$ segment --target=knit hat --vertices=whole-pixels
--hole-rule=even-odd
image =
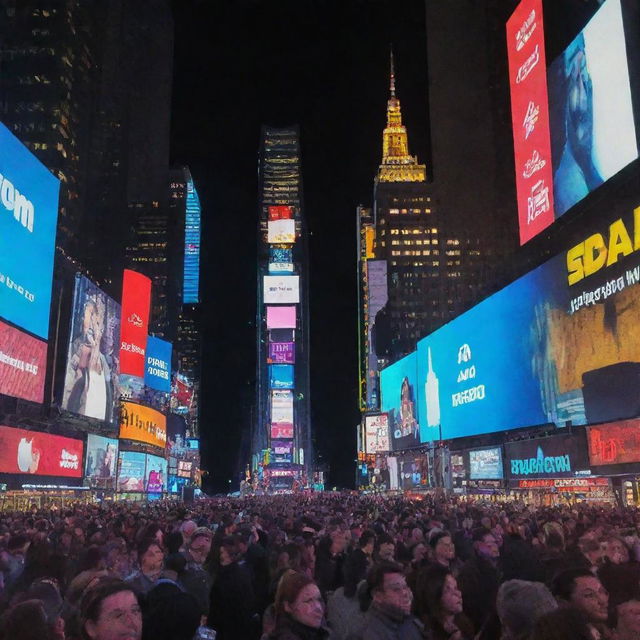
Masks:
[[[506,637],[516,640],[528,638],[537,620],[543,615],[558,608],[557,602],[547,587],[542,583],[513,579],[502,584],[497,595],[496,608]]]

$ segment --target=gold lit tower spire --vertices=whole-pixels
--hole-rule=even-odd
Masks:
[[[406,128],[402,124],[400,103],[395,94],[395,78],[393,52],[390,52],[390,95],[387,108],[387,125],[383,132],[383,156],[377,177],[377,182],[424,182],[426,178],[426,166],[418,163],[417,156],[409,155],[408,141]]]

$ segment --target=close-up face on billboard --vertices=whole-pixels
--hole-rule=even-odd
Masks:
[[[121,403],[120,438],[144,443],[163,448],[165,448],[167,440],[166,421],[166,417],[161,413],[151,408],[130,402],[125,401]]]
[[[48,336],[54,254],[58,211],[59,181],[4,125],[0,124],[0,316],[20,327],[46,340]]]
[[[96,482],[103,486],[115,488],[115,482],[117,470],[118,452],[118,440],[104,437],[93,434],[87,435],[87,448],[85,468],[85,477]]]
[[[70,337],[62,402],[62,408],[74,413],[109,422],[116,421],[115,408],[118,398],[119,353],[120,333],[120,306],[84,276],[76,274]]]

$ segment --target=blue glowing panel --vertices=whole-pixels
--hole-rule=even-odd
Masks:
[[[145,352],[145,361],[146,359],[144,382],[146,386],[156,390],[168,393],[171,391],[171,371],[172,343],[160,339],[150,335],[147,340],[147,344]]]
[[[185,234],[184,274],[183,295],[183,303],[188,304],[199,303],[199,281],[200,259],[201,229],[201,208],[199,198],[193,182],[190,178],[187,183]]]
[[[290,364],[269,364],[270,380],[270,389],[294,389],[294,366]]]

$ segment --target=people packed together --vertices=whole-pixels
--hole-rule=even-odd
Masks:
[[[640,640],[640,511],[591,503],[533,508],[520,502],[486,502],[440,496],[410,497],[333,493],[207,498],[188,505],[176,502],[78,504],[71,507],[0,513],[0,640],[321,640],[617,640]]]

